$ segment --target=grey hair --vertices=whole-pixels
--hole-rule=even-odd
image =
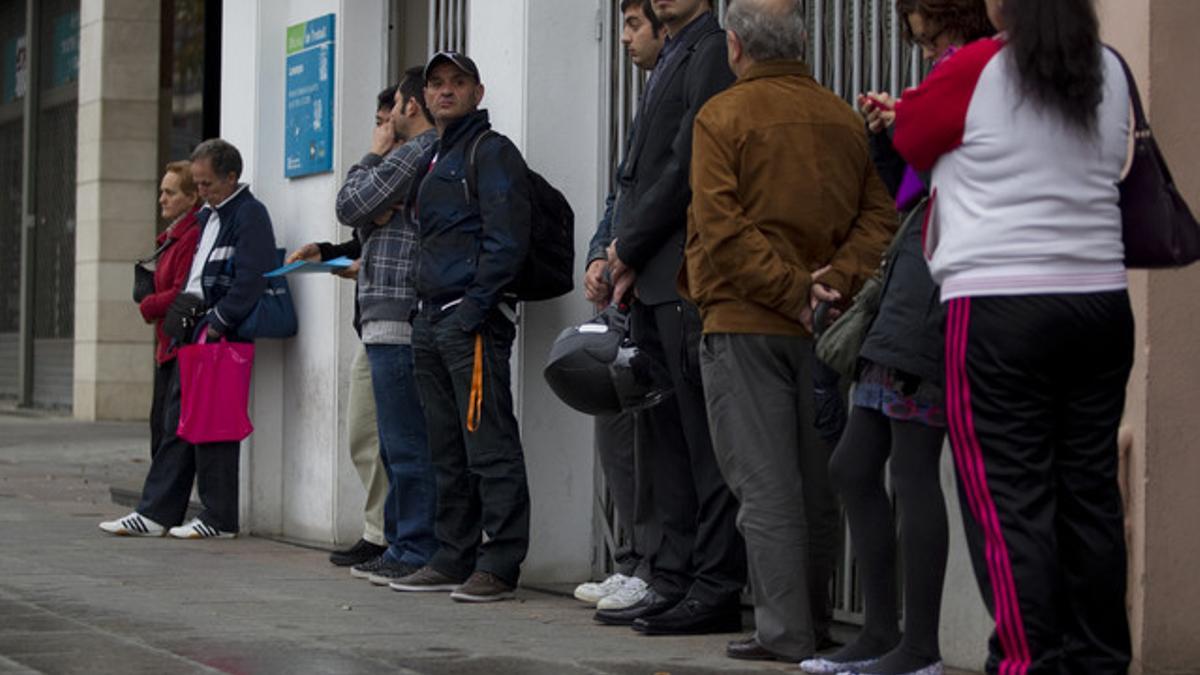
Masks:
[[[726,11],[725,27],[735,33],[741,41],[746,54],[754,61],[783,60],[801,60],[804,55],[807,35],[803,4],[803,0],[786,0],[787,8],[782,12],[766,7],[762,0],[733,0]]]
[[[203,159],[208,159],[214,172],[219,176],[225,176],[233,172],[239,179],[243,169],[242,157],[236,147],[220,138],[214,138],[202,142],[194,149],[190,157],[193,162]]]

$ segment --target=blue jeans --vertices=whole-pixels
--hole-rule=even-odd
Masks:
[[[434,534],[434,518],[436,506],[436,490],[435,477],[426,436],[425,421],[413,376],[413,351],[410,345],[366,345],[377,412],[377,420],[381,457],[387,472],[389,487],[384,509],[385,521],[385,536],[389,545],[387,557],[408,565],[424,566],[438,549]]]

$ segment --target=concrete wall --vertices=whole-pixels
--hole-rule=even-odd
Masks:
[[[248,170],[245,179],[271,212],[279,245],[290,249],[308,241],[339,240],[349,236],[334,220],[334,202],[342,174],[368,148],[375,93],[384,85],[386,69],[386,1],[380,0],[290,0],[226,3],[224,19],[222,135],[243,150]],[[350,465],[345,444],[345,378],[358,341],[350,328],[353,306],[351,284],[320,276],[292,279],[300,320],[300,335],[288,341],[259,341],[251,412],[257,430],[245,444],[243,506],[247,524],[254,532],[317,542],[352,541],[360,532],[363,491]],[[598,73],[600,52],[595,30],[598,5],[550,0],[491,0],[470,3],[468,52],[479,62],[487,92],[484,103],[497,130],[511,137],[533,165],[565,192],[578,213],[578,249],[583,252],[595,221],[598,185],[599,80],[579,73]],[[525,443],[533,508],[531,549],[524,578],[541,583],[576,580],[590,575],[592,547],[593,459],[590,420],[561,406],[545,385],[540,372],[551,340],[563,326],[587,317],[587,305],[580,296],[525,307],[514,360],[514,387]],[[290,180],[283,178],[284,27],[330,12],[337,12],[335,173]]]
[[[386,5],[384,0],[293,0],[226,3],[223,18],[222,135],[241,149],[248,168],[244,179],[270,210],[278,245],[289,250],[309,241],[341,241],[350,235],[335,220],[334,203],[341,176],[369,145],[376,93],[384,84]],[[258,533],[319,542],[354,541],[361,532],[362,489],[349,462],[344,433],[347,372],[357,341],[351,328],[353,308],[352,284],[331,277],[313,276],[291,279],[300,320],[300,335],[287,341],[260,341],[257,348],[252,409],[256,432],[245,444],[243,509],[248,527]],[[332,12],[336,14],[334,140],[334,172],[295,179],[283,178],[285,27]]]
[[[497,130],[509,136],[522,149],[529,164],[562,190],[576,211],[576,249],[582,254],[595,227],[598,180],[600,82],[590,74],[599,72],[600,49],[596,33],[598,3],[554,0],[492,0],[469,3],[468,52],[480,66],[487,91],[484,103]],[[568,409],[548,390],[541,373],[551,343],[564,326],[587,318],[589,310],[580,293],[561,300],[524,305],[514,362],[516,397],[526,454],[532,505],[531,546],[524,573],[527,580],[546,583],[578,580],[590,576],[592,561],[592,507],[594,496],[592,420]],[[582,263],[577,286],[582,285]]]

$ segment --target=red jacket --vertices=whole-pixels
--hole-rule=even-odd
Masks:
[[[198,208],[194,208],[157,237],[157,245],[162,246],[168,236],[176,241],[163,251],[157,262],[154,275],[155,292],[143,299],[139,306],[142,315],[146,322],[155,324],[156,338],[156,361],[160,365],[174,359],[176,350],[162,328],[163,321],[170,306],[186,284],[202,228],[197,225],[196,216]]]

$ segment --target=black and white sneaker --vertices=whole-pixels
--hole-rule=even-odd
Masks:
[[[119,519],[103,522],[98,525],[103,531],[120,536],[141,536],[160,537],[165,534],[165,528],[161,525],[140,514],[135,511]]]
[[[236,537],[236,533],[222,531],[205,523],[198,518],[194,519],[183,525],[171,528],[168,533],[173,537],[180,539],[200,539],[217,538],[228,539]]]
[[[369,579],[371,575],[377,572],[385,562],[382,554],[370,560],[351,566],[350,573],[353,577],[363,579]]]

